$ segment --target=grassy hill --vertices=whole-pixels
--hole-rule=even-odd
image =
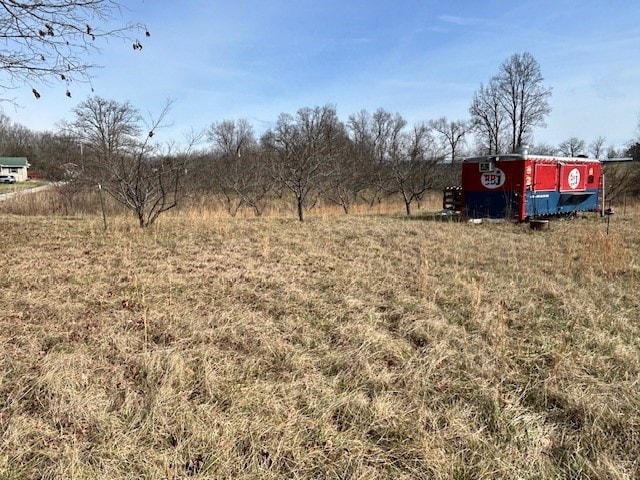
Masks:
[[[389,479],[639,478],[640,465],[640,214],[613,217],[608,237],[601,218],[554,221],[549,232],[533,232],[527,225],[444,223],[386,215],[356,216],[316,216],[303,223],[283,218],[229,219],[203,215],[167,215],[146,232],[124,218],[111,219],[106,233],[100,217],[25,217],[2,214],[4,251],[0,287],[0,479],[45,478],[105,479],[110,478],[345,478]]]

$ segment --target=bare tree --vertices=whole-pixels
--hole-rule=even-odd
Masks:
[[[380,108],[371,114],[364,110],[355,115],[349,117],[348,126],[351,136],[352,148],[358,159],[357,174],[358,195],[371,205],[386,195],[400,194],[409,201],[409,205],[422,194],[412,195],[409,178],[416,179],[412,175],[417,169],[419,155],[415,155],[413,164],[405,162],[410,156],[408,152],[409,135],[405,130],[407,122],[399,113],[394,114],[384,109]],[[421,146],[427,137],[432,141],[427,125],[421,125],[414,130],[416,146]]]
[[[0,49],[0,66],[4,76],[0,88],[6,89],[18,86],[30,85],[36,98],[41,96],[36,88],[37,84],[48,83],[54,80],[64,82],[67,96],[71,96],[69,84],[72,80],[87,80],[91,70],[95,67],[90,58],[98,52],[100,43],[114,37],[133,40],[133,50],[142,50],[142,45],[139,39],[134,37],[135,31],[146,36],[150,35],[147,29],[138,24],[125,24],[121,26],[111,27],[113,20],[121,16],[121,3],[113,0],[72,0],[26,1],[0,0],[0,38],[2,42]]]
[[[394,158],[399,150],[402,131],[407,125],[406,121],[399,113],[393,114],[381,108],[372,114],[372,126],[371,124],[373,143],[373,149],[375,158],[379,163],[383,163]]]
[[[80,165],[80,149],[77,139],[73,136],[65,133],[49,132],[42,132],[35,135],[35,155],[28,160],[31,166],[40,172],[48,179],[52,181],[68,181],[70,177],[69,165]]]
[[[373,150],[375,165],[373,172],[373,177],[375,188],[374,192],[383,192],[387,195],[398,193],[397,175],[389,175],[389,165],[400,162],[402,155],[402,150],[404,138],[403,133],[407,123],[405,119],[398,113],[393,114],[381,108],[380,108],[371,116],[371,133]]]
[[[108,163],[112,162],[114,158],[127,156],[132,153],[133,147],[138,143],[138,137],[141,133],[141,118],[139,111],[129,103],[121,103],[96,96],[92,96],[76,107],[73,111],[75,118],[73,122],[64,124],[63,127],[74,135],[77,140],[79,146],[86,154],[85,158],[99,162]]]
[[[134,212],[141,228],[152,225],[160,214],[177,206],[179,200],[182,196],[182,183],[185,173],[185,161],[193,145],[189,145],[185,152],[174,153],[168,152],[163,154],[158,151],[158,146],[153,139],[159,129],[165,126],[165,120],[172,104],[168,101],[156,120],[152,119],[146,124],[146,130],[142,129],[141,118],[137,110],[128,103],[122,104],[92,96],[74,110],[77,119],[66,127],[81,141],[84,149],[83,175],[106,191],[119,202]]]
[[[558,148],[561,154],[568,157],[575,157],[578,155],[585,153],[585,141],[576,137],[570,137],[564,141],[559,144]]]
[[[223,197],[226,210],[231,216],[235,216],[238,210],[242,207],[244,201],[240,193],[246,184],[245,175],[249,173],[250,167],[247,163],[247,154],[250,148],[255,148],[256,143],[251,125],[245,120],[224,120],[212,123],[207,132],[207,140],[213,144],[213,164],[207,174],[214,185],[216,193]]]
[[[251,149],[255,149],[257,143],[254,135],[253,128],[248,120],[243,119],[237,120],[224,120],[220,122],[214,122],[207,131],[207,140],[213,143],[216,149],[224,155],[239,156]]]
[[[533,127],[544,126],[545,117],[551,112],[548,99],[551,95],[551,89],[544,86],[539,64],[529,52],[521,54],[515,54],[503,62],[497,75],[485,86],[481,85],[480,89],[475,93],[470,109],[473,125],[482,146],[487,154],[500,153],[503,148],[513,152],[519,151],[520,147],[531,139]]]
[[[353,166],[350,187],[354,200],[359,197],[370,205],[374,204],[380,197],[381,192],[379,178],[379,156],[375,152],[375,147],[379,140],[381,127],[374,124],[373,116],[364,109],[357,113],[350,115],[346,126],[349,136],[349,158]],[[379,122],[386,116],[379,113],[376,117]]]
[[[264,156],[260,155],[259,147],[254,135],[252,126],[247,120],[226,120],[212,124],[207,133],[208,140],[214,143],[214,163],[210,173],[219,193],[223,195],[228,213],[233,216],[243,204],[251,207],[257,216],[261,215],[265,207],[268,194],[272,191],[274,183],[269,167]]]
[[[509,146],[512,152],[518,151],[520,147],[528,141],[535,126],[544,126],[545,117],[550,113],[551,109],[548,103],[548,99],[551,95],[551,89],[544,86],[543,79],[538,62],[528,51],[521,54],[514,54],[502,64],[496,78],[500,101],[510,127],[510,139]]]
[[[339,153],[340,140],[344,131],[344,127],[337,117],[335,107],[328,105],[322,107],[299,109],[295,117],[287,114],[281,114],[274,128],[265,133],[262,139],[263,145],[273,160],[274,175],[283,186],[295,195],[298,220],[304,221],[304,210],[316,204],[314,194],[327,176],[331,158]]]
[[[539,143],[532,146],[529,151],[531,154],[553,156],[557,154],[558,148],[551,145],[543,143]]]
[[[610,145],[607,149],[606,159],[611,159],[615,158],[622,157],[622,150],[617,150],[614,145]]]
[[[336,140],[336,146],[335,153],[329,156],[326,168],[327,174],[319,187],[324,198],[335,204],[340,206],[345,214],[348,214],[352,205],[356,199],[358,193],[366,184],[366,178],[367,166],[357,154],[347,135],[344,129]]]
[[[588,151],[595,159],[599,159],[603,157],[605,153],[605,149],[606,137],[600,136],[593,141],[589,144]]]
[[[32,159],[34,153],[34,145],[36,138],[34,132],[22,125],[12,122],[9,117],[0,112],[0,152],[5,156],[25,156]]]
[[[86,191],[88,185],[85,178],[80,175],[81,153],[77,139],[70,134],[43,132],[36,135],[35,146],[35,160],[30,160],[31,164],[50,181],[52,186],[58,194],[59,203],[63,214],[68,215],[74,210],[82,193]]]
[[[474,95],[470,109],[472,127],[475,132],[482,152],[489,155],[494,154],[501,153],[503,149],[503,144],[505,117],[501,105],[497,80],[493,79],[489,84],[480,86],[480,88]]]
[[[392,139],[387,160],[382,168],[386,174],[383,186],[389,193],[397,193],[401,195],[404,203],[407,216],[411,215],[411,206],[414,201],[419,201],[426,192],[434,183],[437,161],[433,156],[433,140],[429,133],[429,129],[424,123],[416,126],[409,132],[399,131],[397,136]]]
[[[445,116],[438,119],[429,121],[428,126],[440,136],[448,151],[448,155],[453,163],[460,153],[459,151],[464,145],[465,137],[471,128],[471,124],[465,120],[449,121]]]
[[[373,144],[374,142],[371,133],[371,115],[367,110],[362,110],[349,116],[346,126],[350,134],[350,138],[354,146],[361,155],[363,157],[372,157]]]

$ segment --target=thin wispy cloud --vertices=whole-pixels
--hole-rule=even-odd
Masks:
[[[465,26],[486,25],[487,21],[485,19],[465,17],[452,15],[441,15],[436,18],[441,22],[458,26]]]

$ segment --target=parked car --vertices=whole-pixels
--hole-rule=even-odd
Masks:
[[[14,176],[12,175],[0,175],[0,183],[5,183],[12,184],[16,182],[16,180]]]

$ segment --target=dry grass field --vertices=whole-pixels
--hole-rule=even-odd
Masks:
[[[130,217],[112,216],[104,232],[101,216],[24,216],[1,212],[3,257],[0,269],[0,479],[181,479],[227,478],[260,479],[632,479],[640,478],[640,212],[631,210],[613,217],[608,237],[604,221],[596,216],[568,221],[553,221],[550,231],[534,233],[526,224],[436,222],[394,214],[340,215],[318,210],[304,224],[286,217],[235,218],[196,209],[164,215],[154,227],[141,231]]]

